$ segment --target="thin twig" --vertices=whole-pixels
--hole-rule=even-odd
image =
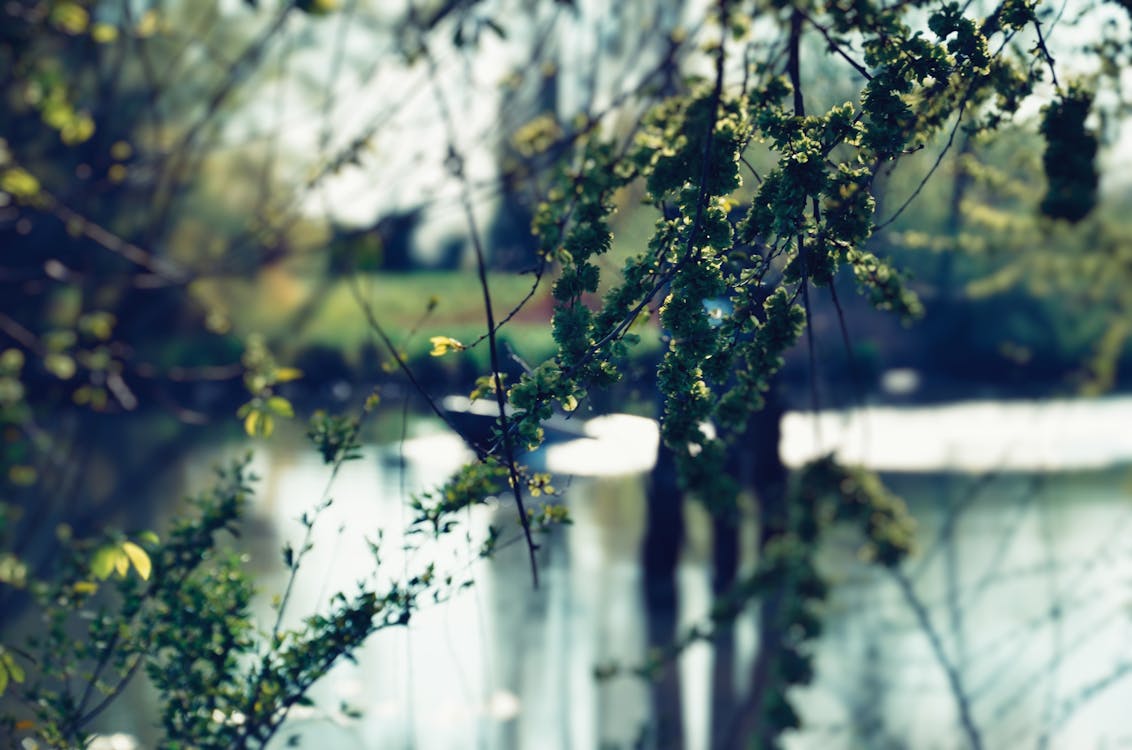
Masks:
[[[425,400],[431,411],[438,417],[456,434],[462,434],[448,413],[444,411],[419,380],[402,355],[395,343],[377,319],[372,307],[361,293],[355,278],[351,277],[348,286],[355,301],[359,306],[370,328],[379,338],[399,368],[406,376],[414,388]],[[469,441],[465,441],[481,461],[487,458],[487,453],[478,445]]]
[[[763,180],[754,166],[750,164],[745,155],[740,154],[740,162],[746,166],[750,171],[757,182],[760,184],[764,181]]]
[[[969,698],[964,687],[962,676],[947,654],[941,638],[932,621],[929,612],[914,590],[909,580],[900,570],[892,569],[891,574],[917,619],[923,632],[927,639],[939,665],[944,672],[949,684],[959,715],[960,723],[972,750],[982,750],[983,744],[981,735],[973,717]]]
[[[539,585],[538,565],[536,555],[539,546],[535,541],[523,499],[522,485],[515,459],[515,453],[507,409],[507,396],[503,387],[495,320],[486,265],[486,255],[475,214],[465,168],[465,160],[457,145],[457,131],[454,119],[438,80],[435,62],[426,42],[422,39],[421,46],[428,65],[438,107],[447,132],[450,170],[461,185],[461,200],[476,260],[478,277],[485,309],[490,360],[496,400],[498,407],[502,449],[509,476],[509,480],[527,545],[533,585],[537,589]]]
[[[809,276],[810,258],[810,250],[806,244],[804,234],[800,233],[796,236],[798,260],[801,266],[801,291],[805,316],[809,377],[809,385],[812,411],[816,414],[820,408],[820,401],[818,389],[816,343],[813,325],[813,313],[809,295],[810,280]],[[800,49],[803,24],[806,18],[800,9],[795,9],[791,16],[788,44],[787,70],[793,90],[794,116],[802,121],[806,115],[800,67],[801,53]],[[816,196],[812,201],[812,210],[816,226],[821,227],[820,204]],[[814,418],[814,427],[816,444],[821,446],[820,421]]]
[[[1042,30],[1040,21],[1035,16],[1033,23],[1038,39],[1038,48],[1050,71],[1053,83],[1057,92],[1062,94],[1062,89],[1057,77],[1055,66],[1055,61],[1047,46]]]
[[[858,62],[846,53],[840,43],[833,39],[829,32],[828,28],[818,23],[813,17],[808,14],[799,6],[795,6],[798,12],[818,31],[828,44],[830,50],[834,52],[841,57],[863,77],[868,81],[872,81],[873,77],[863,65]]]
[[[919,195],[938,169],[954,142],[955,137],[961,124],[966,104],[966,97],[961,104],[957,116],[946,143],[939,153],[932,167],[928,170],[914,190],[895,212],[895,213],[886,220],[874,226],[873,230],[874,234],[882,231],[897,220]]]
[[[194,155],[198,140],[237,87],[244,70],[259,60],[274,37],[282,31],[287,20],[297,6],[296,0],[287,0],[270,25],[253,42],[249,44],[228,68],[228,74],[213,93],[200,116],[188,126],[183,135],[169,152],[171,156],[154,191],[156,208],[153,220],[149,225],[150,238],[155,237],[164,232],[179,194],[185,183],[184,174],[189,171],[188,167],[195,160],[199,167],[204,155]]]
[[[523,298],[490,330],[468,344],[466,348],[471,349],[486,340],[490,342],[491,334],[499,331],[517,315],[535,295],[540,285],[547,266],[546,258],[540,258],[539,264],[535,271],[535,277],[531,287]]]
[[[137,286],[152,287],[183,284],[190,280],[190,274],[176,264],[147,251],[67,206],[46,190],[40,189],[38,196],[44,203],[45,209],[67,226],[68,230],[76,231],[106,249],[151,272],[153,277],[139,276],[134,279]]]

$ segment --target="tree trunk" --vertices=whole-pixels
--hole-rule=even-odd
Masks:
[[[749,473],[750,486],[756,497],[758,517],[758,552],[761,560],[768,543],[786,530],[788,521],[786,501],[787,470],[781,459],[779,448],[784,405],[780,392],[773,386],[767,394],[765,407],[753,416],[748,428],[748,441],[737,450],[744,471]],[[761,601],[758,619],[758,648],[752,669],[747,695],[741,706],[726,714],[720,713],[715,723],[715,747],[741,747],[762,731],[758,723],[763,702],[773,679],[771,667],[780,643],[776,625],[781,604],[781,595],[770,593]]]
[[[645,537],[643,543],[645,600],[648,625],[648,645],[650,649],[665,649],[676,640],[678,625],[678,601],[676,581],[676,570],[684,537],[683,494],[679,487],[672,452],[661,444],[659,448],[657,462],[651,475],[647,490],[648,508]],[[653,681],[651,698],[656,740],[655,747],[682,747],[683,729],[678,666],[673,662]]]

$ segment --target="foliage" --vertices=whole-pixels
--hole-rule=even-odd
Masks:
[[[939,181],[924,202],[952,207],[940,217],[913,209],[903,215],[887,238],[899,263],[914,270],[919,287],[935,298],[931,311],[937,326],[965,332],[966,347],[939,355],[937,365],[952,365],[955,372],[1013,372],[1032,383],[1055,383],[1061,388],[1101,393],[1116,386],[1120,362],[1127,362],[1128,259],[1129,227],[1118,185],[1086,217],[1074,222],[1045,217],[1040,206],[1046,197],[1032,188],[1042,180],[1043,160],[1037,136],[1018,125],[1004,131],[968,140],[952,162],[949,179]]]
[[[1043,115],[1042,132],[1047,142],[1043,163],[1049,183],[1046,196],[1041,205],[1044,215],[1074,222],[1082,220],[1095,206],[1098,178],[1095,163],[1098,144],[1096,137],[1086,129],[1086,122],[1092,102],[1092,94],[1075,87],[1063,98],[1048,105]]]
[[[541,113],[513,131],[512,146],[531,185],[534,286],[498,322],[460,125],[442,86],[432,79],[446,170],[459,189],[488,329],[472,343],[449,330],[428,339],[433,357],[486,349],[487,369],[476,381],[476,395],[495,399],[499,414],[492,436],[446,484],[409,500],[409,533],[436,538],[457,529],[464,511],[506,495],[513,499],[537,585],[537,534],[570,521],[561,503],[524,504],[555,493],[552,479],[525,466],[523,455],[544,443],[544,421],[621,381],[645,320],[655,315],[665,334],[656,376],[662,439],[675,456],[679,483],[722,519],[735,513],[739,487],[727,464],[790,350],[805,336],[813,355],[812,298],[825,293],[838,310],[837,283],[848,276],[875,307],[909,319],[923,311],[905,278],[870,240],[909,204],[883,222],[876,217],[884,176],[896,162],[940,142],[990,132],[1010,121],[1049,73],[1054,87],[1043,116],[1047,194],[1040,208],[1049,218],[1081,223],[1096,203],[1098,142],[1088,118],[1096,98],[1087,82],[1059,85],[1039,2],[1005,0],[986,13],[954,2],[759,3],[718,0],[700,34],[673,33],[660,67],[668,85],[631,92],[641,115],[628,130],[611,123],[619,108],[567,118]],[[179,223],[207,194],[205,143],[242,85],[262,81],[264,52],[290,20],[314,26],[337,11],[334,2],[246,3],[254,34],[231,65],[199,89],[169,92],[154,82],[150,54],[178,63],[177,40],[193,42],[191,33],[155,8],[134,19],[130,3],[27,0],[4,6],[13,21],[0,32],[3,83],[15,106],[0,117],[0,232],[18,248],[4,270],[37,293],[3,297],[0,328],[12,344],[0,353],[0,420],[18,429],[3,463],[7,492],[36,483],[36,464],[58,447],[33,417],[37,404],[63,399],[85,410],[134,410],[141,381],[183,374],[166,331],[205,329],[215,334],[192,359],[209,363],[231,352],[229,311],[219,302],[199,311],[211,275],[248,275],[291,254],[303,233],[302,221],[265,188],[250,207],[214,200],[215,224],[229,227],[207,251],[185,257],[151,251],[194,233]],[[378,630],[406,623],[426,591],[438,600],[464,583],[431,564],[397,584],[360,583],[292,631],[280,627],[290,588],[281,596],[276,624],[262,632],[250,618],[251,584],[221,538],[234,530],[252,490],[243,462],[195,501],[198,515],[176,522],[164,541],[142,534],[65,539],[49,575],[30,574],[16,554],[0,556],[0,585],[27,585],[44,616],[45,631],[26,650],[0,649],[0,691],[17,684],[22,711],[5,718],[9,736],[33,735],[52,748],[81,746],[91,722],[142,669],[161,695],[164,748],[263,748],[320,677]],[[752,601],[760,602],[760,679],[752,687],[744,739],[769,749],[800,722],[787,691],[809,681],[825,586],[813,563],[823,531],[835,522],[855,523],[864,537],[863,555],[895,567],[910,548],[910,522],[901,504],[871,475],[823,460],[803,469],[784,507],[760,497],[763,534],[758,567],[716,603],[710,628],[725,627]],[[437,30],[452,31],[453,47],[463,51],[508,35],[500,7],[471,1],[409,11],[394,54],[436,78]],[[278,388],[300,374],[274,360],[269,342],[252,337],[234,374],[243,375],[248,398],[236,411],[249,437],[267,437],[295,408]],[[553,276],[553,353],[504,383],[502,337],[515,314],[534,297],[545,274]],[[371,397],[356,417],[316,414],[308,434],[332,471],[360,455],[360,422],[377,404]],[[627,195],[640,195],[658,217],[648,242],[611,273],[612,222]],[[847,102],[824,102],[802,72],[815,45],[858,85]],[[353,280],[349,288],[390,360],[444,417]],[[360,157],[365,137],[317,167],[306,188]],[[292,583],[308,550],[317,511],[303,517],[307,539],[282,551]],[[649,676],[710,630],[694,630],[636,672]],[[704,67],[678,84],[672,72],[677,49]],[[142,51],[138,75],[113,75],[129,44]],[[326,254],[330,271],[371,260],[338,249]],[[156,207],[142,218],[118,211],[141,199]],[[479,554],[493,554],[502,532],[491,529]],[[0,535],[8,534],[9,502],[2,496]],[[42,402],[27,396],[30,386],[44,388]],[[111,92],[117,107],[97,106]]]
[[[374,631],[407,624],[424,593],[439,602],[461,583],[429,562],[419,574],[387,584],[378,583],[380,543],[370,543],[375,568],[372,582],[360,581],[354,590],[333,594],[326,613],[309,614],[295,630],[280,627],[287,598],[276,603],[277,617],[270,630],[257,625],[250,609],[254,590],[245,567],[248,559],[228,550],[222,537],[236,533],[253,494],[247,458],[219,472],[216,484],[189,501],[194,514],[177,519],[161,544],[153,534],[138,535],[144,547],[128,540],[102,545],[77,540],[52,578],[32,585],[44,626],[44,635],[30,638],[28,650],[0,651],[3,687],[16,682],[17,708],[0,719],[13,748],[25,737],[51,748],[81,747],[90,736],[89,725],[117,696],[137,671],[144,671],[160,697],[163,748],[262,748],[279,730],[292,707],[307,704],[310,687],[340,659],[348,659]],[[446,501],[425,510],[428,495],[417,506],[423,511],[413,528],[427,522],[439,534],[456,527],[459,509],[483,500],[495,485],[470,477],[457,478],[439,491]],[[312,438],[332,467],[357,457],[355,429],[321,415],[312,424]],[[306,540],[297,552],[287,544],[282,559],[293,580],[310,545]],[[318,513],[301,518],[309,538]],[[136,570],[130,576],[124,560]]]
[[[569,160],[547,182],[532,225],[543,257],[561,266],[553,288],[556,356],[534,366],[507,393],[516,415],[501,420],[500,442],[531,450],[544,440],[540,425],[554,412],[620,380],[620,369],[637,337],[629,331],[642,314],[655,308],[669,341],[655,378],[663,404],[660,435],[675,457],[681,483],[722,518],[734,512],[738,487],[726,469],[729,446],[741,439],[751,414],[758,410],[784,355],[805,333],[812,292],[833,286],[839,268],[848,267],[875,307],[913,318],[922,310],[900,274],[865,244],[876,228],[874,190],[879,174],[900,157],[926,147],[950,126],[949,144],[960,127],[968,137],[995,129],[1010,119],[1041,79],[1042,70],[1011,44],[1027,29],[1036,34],[1035,56],[1054,69],[1034,4],[1005,2],[984,17],[970,17],[957,3],[929,8],[924,29],[910,5],[890,8],[792,5],[773,16],[784,36],[784,62],[755,64],[746,70],[741,85],[726,80],[727,34],[743,39],[749,28],[745,5],[722,2],[715,8],[722,35],[705,47],[716,68],[714,78],[692,80],[689,93],[658,103],[622,144],[599,134],[581,137]],[[820,514],[805,489],[788,510],[808,515],[806,533],[776,532],[774,513],[765,506],[759,520],[771,526],[754,581],[775,581],[776,594],[746,581],[735,590],[762,597],[761,649],[749,728],[757,747],[777,747],[781,733],[799,724],[785,691],[805,681],[810,669],[800,650],[819,628],[805,591],[793,587],[792,565],[810,569]],[[1079,220],[1093,207],[1096,146],[1084,123],[1089,98],[1077,88],[1058,89],[1044,119],[1050,192],[1042,210],[1057,218]],[[839,488],[839,512],[864,522],[869,554],[888,566],[899,562],[909,541],[906,516],[874,480],[819,464],[802,477]],[[613,195],[633,185],[643,186],[644,198],[661,214],[647,248],[631,258],[599,304],[594,300],[604,273],[597,260],[610,248]],[[864,79],[858,100],[807,111],[801,72],[803,35],[818,35]],[[755,141],[770,151],[771,168],[761,175],[750,169],[757,187],[742,190],[744,154]],[[782,643],[774,634],[801,632],[799,643]]]
[[[533,445],[554,401],[562,402],[617,381],[619,363],[636,338],[627,330],[656,297],[670,342],[656,377],[665,403],[661,434],[676,456],[683,482],[715,508],[729,507],[737,489],[722,469],[728,433],[739,434],[789,347],[802,335],[811,287],[829,286],[839,265],[848,265],[876,306],[913,316],[920,308],[894,269],[862,246],[874,226],[871,187],[881,168],[909,149],[921,148],[950,120],[978,107],[969,130],[991,129],[1014,110],[1031,87],[1035,74],[1004,51],[1012,37],[1037,20],[1029,6],[1007,3],[982,20],[967,19],[955,5],[941,5],[927,20],[934,42],[899,10],[869,15],[831,6],[812,16],[802,7],[778,15],[787,32],[786,74],[769,66],[758,68],[737,92],[724,85],[725,42],[715,44],[716,77],[693,86],[691,95],[656,106],[623,150],[597,137],[583,139],[572,162],[554,177],[533,221],[542,254],[562,264],[554,286],[556,357],[538,366],[510,390],[519,444]],[[600,268],[593,260],[608,249],[612,193],[636,180],[644,181],[647,199],[663,214],[647,250],[630,260],[598,311],[582,301],[599,288]],[[836,104],[820,114],[807,114],[800,75],[801,35],[807,26],[827,37],[833,51],[848,58],[866,79],[858,103]],[[752,193],[744,215],[736,210],[744,150],[754,140],[768,145],[778,160]],[[719,325],[707,315],[702,301],[723,297],[733,312]],[[859,35],[865,56],[856,63],[835,33]],[[725,24],[741,23],[745,11],[725,3],[719,7]],[[701,427],[710,422],[725,433],[711,437]]]

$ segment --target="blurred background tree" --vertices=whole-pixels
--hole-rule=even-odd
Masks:
[[[163,414],[185,423],[200,422],[204,412],[239,398],[242,346],[232,335],[228,311],[197,287],[209,277],[254,277],[299,248],[310,249],[322,234],[297,218],[287,236],[265,232],[278,192],[271,145],[234,143],[228,130],[233,110],[246,106],[248,91],[264,88],[279,71],[264,61],[295,7],[289,5],[237,25],[228,22],[219,2],[147,7],[126,3],[20,1],[6,4],[0,42],[0,79],[5,99],[0,121],[0,177],[5,196],[0,231],[4,252],[0,309],[8,382],[3,476],[5,501],[20,510],[17,550],[34,571],[47,564],[60,523],[83,536],[117,514],[125,498],[140,490],[153,466],[168,462],[179,440],[161,422]],[[124,434],[131,447],[109,447]]]

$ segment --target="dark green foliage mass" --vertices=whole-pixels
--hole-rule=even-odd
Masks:
[[[1043,114],[1042,131],[1046,144],[1043,163],[1048,182],[1047,193],[1041,204],[1042,213],[1050,217],[1075,222],[1082,220],[1092,211],[1097,201],[1098,178],[1096,159],[1098,148],[1097,138],[1086,126],[1093,98],[1091,92],[1078,88],[1072,88],[1064,95],[1047,106]]]

